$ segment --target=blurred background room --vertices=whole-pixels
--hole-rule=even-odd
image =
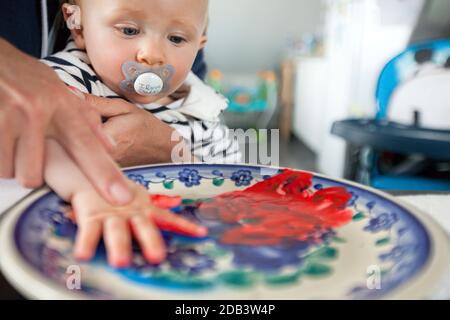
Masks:
[[[280,129],[280,165],[318,172],[334,177],[347,178],[382,189],[399,190],[450,190],[450,39],[450,0],[244,0],[211,0],[209,35],[206,56],[209,69],[208,82],[230,99],[230,106],[223,117],[231,128]]]

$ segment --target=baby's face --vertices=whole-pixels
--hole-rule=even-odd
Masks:
[[[206,25],[207,7],[207,0],[99,0],[91,1],[83,0],[79,2],[82,15],[82,29],[77,44],[85,47],[94,69],[103,82],[114,91],[124,96],[132,102],[144,104],[154,102],[178,89],[186,78],[193,65],[196,55],[206,42],[206,38],[203,34]],[[171,64],[175,69],[175,73],[170,83],[170,91],[157,96],[146,97],[133,93],[123,92],[120,88],[120,84],[125,78],[122,72],[122,65],[128,61],[135,61],[147,67],[159,67]]]

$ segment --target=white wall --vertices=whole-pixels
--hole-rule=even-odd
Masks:
[[[288,35],[300,35],[306,32],[316,32],[321,24],[321,1],[317,0],[210,0],[210,15],[209,40],[206,51],[206,58],[209,68],[218,68],[225,72],[243,73],[248,72],[254,72],[264,69],[276,68],[279,64]]]

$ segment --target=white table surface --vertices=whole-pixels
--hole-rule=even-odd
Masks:
[[[0,179],[0,216],[7,209],[29,193],[32,190],[23,188],[17,184],[14,180],[8,180]]]

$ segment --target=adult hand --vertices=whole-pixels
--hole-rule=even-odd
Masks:
[[[112,152],[113,157],[122,167],[148,164],[172,162],[172,151],[175,146],[179,145],[181,138],[174,139],[177,135],[174,129],[157,118],[149,112],[141,109],[132,104],[120,99],[109,99],[86,95],[86,99],[91,106],[104,117],[108,119],[105,123],[103,127],[104,132],[113,138],[116,143],[116,145]],[[178,160],[189,162],[194,160],[189,152],[184,152]],[[182,148],[181,153],[186,150],[186,148]]]
[[[132,200],[133,195],[128,188],[124,177],[118,169],[113,160],[107,151],[107,139],[102,133],[98,119],[94,117],[84,101],[73,95],[51,69],[33,58],[19,51],[4,40],[0,40],[0,178],[16,178],[23,186],[33,188],[38,187],[43,184],[43,171],[45,152],[45,138],[53,138],[63,147],[102,196],[107,200],[116,204],[126,204]]]

